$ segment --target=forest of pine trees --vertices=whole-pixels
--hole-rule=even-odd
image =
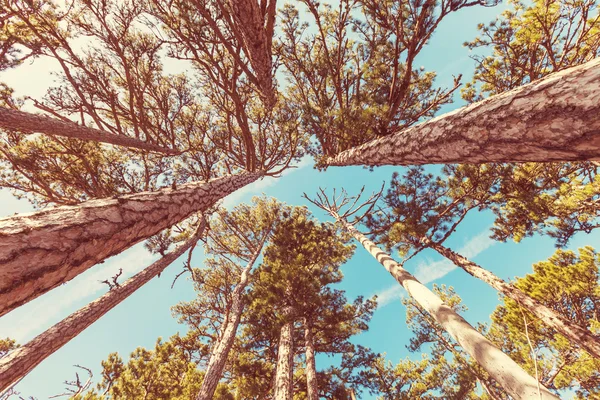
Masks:
[[[63,398],[79,400],[209,400],[600,399],[600,250],[596,244],[600,219],[600,83],[600,2],[591,0],[127,0],[0,0],[0,400]],[[466,244],[487,220],[484,249],[495,245],[494,257],[482,257]],[[463,50],[447,59],[444,47]],[[110,337],[97,327],[110,322]],[[149,328],[135,326],[143,318],[150,322]],[[423,265],[433,268],[433,276],[423,274]]]

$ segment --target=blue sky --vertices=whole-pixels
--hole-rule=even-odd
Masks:
[[[64,392],[63,381],[72,379],[76,370],[74,363],[92,368],[97,382],[101,370],[100,363],[111,352],[117,351],[125,358],[138,346],[153,347],[157,337],[167,337],[186,330],[171,317],[170,307],[179,301],[192,299],[194,295],[190,281],[179,280],[174,289],[169,289],[173,278],[181,269],[182,261],[178,260],[158,279],[153,280],[42,363],[16,387],[23,395],[43,398]],[[24,343],[84,305],[105,293],[107,287],[97,281],[113,275],[122,267],[126,276],[130,276],[151,263],[155,258],[138,245],[77,277],[68,283],[0,318],[0,337],[10,336]],[[367,296],[380,295],[380,305],[373,318],[369,331],[356,338],[356,342],[383,353],[394,363],[410,355],[405,347],[411,334],[405,327],[405,311],[399,300],[403,293],[394,279],[360,246],[354,257],[343,266],[344,280],[341,285],[350,300],[359,295]],[[504,279],[510,279],[530,272],[532,263],[548,258],[555,250],[553,240],[541,237],[528,238],[518,244],[493,242],[488,237],[492,219],[491,213],[474,211],[445,244],[462,253]],[[331,168],[324,172],[314,170],[310,161],[306,160],[296,169],[286,172],[282,178],[260,181],[229,196],[224,203],[229,207],[248,200],[254,195],[264,193],[292,205],[306,205],[301,193],[314,194],[319,187],[345,187],[350,194],[356,193],[365,184],[367,192],[376,190],[400,168],[381,167],[372,172],[360,167]],[[465,83],[473,72],[474,64],[462,43],[475,37],[477,23],[490,21],[501,12],[503,6],[492,8],[473,7],[450,16],[439,27],[429,45],[417,60],[417,64],[438,72],[437,85],[448,86],[452,83],[452,75],[463,73]],[[483,283],[456,269],[435,253],[426,250],[407,264],[407,268],[431,288],[433,283],[452,285],[468,307],[465,317],[470,323],[487,322],[491,313],[498,303],[498,294]],[[17,89],[17,95],[29,95],[39,98],[50,84],[52,65],[42,61],[0,74],[0,79]],[[27,202],[18,200],[5,190],[0,190],[0,217],[33,210]],[[598,240],[598,234],[578,235],[569,244],[569,248],[574,249]],[[315,216],[322,220],[331,220],[323,212],[308,204]],[[195,251],[194,262],[198,267],[202,262],[201,251]],[[463,104],[458,101],[444,109],[448,111]],[[323,356],[318,362],[328,362]],[[364,394],[361,399],[372,398]]]

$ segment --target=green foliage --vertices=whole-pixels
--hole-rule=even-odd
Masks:
[[[152,399],[172,399],[182,400],[191,398],[198,392],[202,379],[202,374],[197,368],[198,358],[197,344],[192,336],[182,338],[177,335],[164,343],[159,337],[154,349],[150,350],[140,347],[131,353],[129,361],[125,363],[117,353],[110,354],[106,360],[102,362],[102,379],[98,384],[96,389],[84,394],[80,399],[85,400],[108,399],[127,399],[136,400],[141,398]],[[224,395],[223,400],[229,398]]]
[[[473,56],[477,63],[473,81],[463,89],[463,98],[471,102],[512,89],[554,72],[586,62],[600,54],[600,9],[597,1],[589,0],[557,1],[553,0],[537,0],[530,3],[510,0],[511,7],[488,25],[480,24],[481,36],[466,44],[471,49],[482,49],[492,53]],[[488,173],[492,183],[487,190],[494,195],[489,205],[496,215],[494,238],[501,240],[513,239],[518,241],[535,233],[547,234],[555,238],[558,246],[564,246],[576,232],[589,232],[597,227],[598,197],[597,164],[593,163],[527,163],[515,165],[463,166],[459,168],[464,178]]]
[[[540,78],[550,73],[589,61],[600,54],[600,18],[598,2],[594,0],[570,0],[566,1],[548,0],[536,0],[532,2],[525,2],[518,0],[509,0],[511,8],[505,11],[494,21],[487,25],[479,24],[481,36],[465,44],[470,49],[489,48],[493,51],[492,55],[473,56],[477,63],[473,81],[462,90],[463,97],[468,101],[477,101],[484,96],[501,93]]]
[[[278,50],[290,83],[286,100],[301,112],[303,129],[314,134],[318,143],[309,150],[315,157],[330,156],[380,136],[400,130],[434,114],[442,105],[451,101],[451,93],[457,88],[460,78],[456,79],[455,86],[448,89],[434,87],[435,73],[414,66],[415,60],[435,31],[439,23],[448,15],[465,7],[486,4],[485,1],[444,1],[437,2],[407,1],[365,1],[343,0],[336,4],[305,0],[296,5],[286,4],[281,13],[281,37]],[[311,25],[303,20],[306,15]]]
[[[504,298],[502,305],[498,306],[492,315],[492,323],[488,336],[514,359],[525,367],[530,373],[534,373],[534,364],[525,332],[525,324],[537,358],[538,372],[542,383],[546,386],[557,390],[572,389],[576,391],[578,398],[593,398],[600,395],[600,362],[589,355],[576,344],[569,341],[561,335],[545,325],[543,320],[538,319],[511,299]],[[559,250],[547,260],[534,264],[532,273],[516,280],[515,286],[556,312],[588,329],[594,334],[600,334],[600,321],[597,316],[600,311],[600,288],[599,273],[600,257],[590,246],[579,249],[579,256],[572,251]]]
[[[490,398],[490,391],[495,398],[506,398],[502,391],[476,363],[458,345],[436,321],[411,298],[407,297],[402,300],[407,309],[407,324],[413,333],[408,348],[411,352],[416,352],[426,347],[431,356],[422,356],[421,361],[403,360],[395,366],[381,357],[372,365],[369,372],[373,383],[369,388],[370,392],[383,394],[385,399],[436,398],[458,398],[469,399]],[[452,287],[434,285],[433,292],[458,314],[467,309]]]
[[[365,222],[371,233],[373,240],[384,245],[388,251],[396,248],[402,257],[406,257],[413,250],[412,256],[423,248],[422,239],[426,238],[438,242],[445,240],[456,228],[470,210],[484,206],[489,201],[490,195],[489,190],[494,180],[494,176],[488,173],[485,167],[471,171],[466,177],[463,170],[470,167],[449,165],[443,167],[440,175],[425,172],[424,167],[409,167],[403,175],[393,174],[387,192],[376,211],[368,215]]]
[[[4,339],[0,339],[0,358],[4,357],[6,355],[13,350],[19,347],[15,340],[8,337]]]

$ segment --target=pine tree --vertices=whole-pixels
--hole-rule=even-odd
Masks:
[[[401,177],[395,173],[384,200],[385,207],[380,206],[378,212],[367,216],[367,224],[374,234],[375,240],[385,243],[388,249],[396,248],[406,255],[411,252],[411,257],[425,248],[431,248],[471,275],[483,281],[504,295],[518,302],[550,327],[562,333],[568,340],[585,348],[593,357],[600,357],[600,341],[584,325],[580,325],[540,303],[527,293],[504,281],[494,274],[448,248],[443,243],[472,209],[485,207],[496,198],[487,191],[490,182],[495,182],[495,177],[485,173],[490,169],[478,168],[479,175],[471,174],[468,181],[461,178],[460,171],[464,171],[463,167],[450,166],[444,168],[442,177],[424,173],[422,168],[411,168]]]
[[[343,189],[339,196],[334,191],[331,201],[322,188],[315,199],[306,198],[314,204],[326,211],[351,235],[406,289],[408,293],[436,322],[440,324],[461,347],[510,395],[517,398],[530,398],[534,396],[552,399],[557,397],[546,388],[542,386],[509,357],[496,347],[439,297],[421,283],[398,263],[346,219],[362,211],[362,216],[356,216],[356,222],[360,221],[371,211],[380,194],[373,195],[363,203],[359,203],[361,193],[354,197],[349,197]]]
[[[537,369],[541,382],[548,387],[557,390],[570,389],[576,391],[578,399],[593,398],[600,394],[600,361],[588,355],[580,344],[569,341],[558,331],[550,327],[514,300],[504,296],[503,304],[499,305],[491,316],[492,322],[488,336],[525,368],[532,373]],[[514,285],[554,311],[587,328],[596,336],[600,333],[600,322],[598,318],[600,302],[600,291],[598,270],[600,263],[600,258],[593,248],[587,246],[579,249],[579,254],[569,250],[559,250],[547,260],[534,264],[532,273],[516,280]],[[532,359],[532,350],[537,358],[535,365]],[[524,335],[526,324],[528,336]]]
[[[261,198],[253,198],[253,206],[239,205],[230,212],[219,210],[216,219],[211,222],[211,228],[206,246],[207,253],[217,258],[212,260],[210,267],[220,271],[193,271],[197,289],[199,296],[205,297],[204,293],[210,291],[210,286],[226,288],[224,295],[224,308],[221,312],[223,320],[216,333],[217,337],[212,344],[211,354],[203,380],[201,388],[196,397],[199,400],[211,400],[222,376],[230,352],[233,346],[247,301],[245,293],[250,282],[253,266],[262,252],[264,246],[283,213],[289,212],[289,208],[273,199]],[[183,304],[175,309],[187,313],[190,308],[210,308],[211,304],[202,305],[198,299],[189,304]],[[240,276],[231,291],[228,274]],[[215,275],[225,278],[221,284],[218,280],[210,282]],[[235,264],[232,260],[238,260],[247,264],[243,267]],[[214,308],[216,299],[208,297],[208,301],[213,301]]]
[[[20,380],[39,364],[127,298],[142,286],[162,272],[167,267],[189,249],[193,247],[203,234],[206,224],[203,216],[196,231],[174,250],[168,253],[152,264],[123,283],[115,283],[115,287],[111,286],[110,291],[98,299],[75,312],[14,351],[8,356],[0,359],[0,391],[7,389]]]
[[[436,74],[416,67],[415,61],[438,26],[447,16],[464,8],[480,5],[491,5],[495,2],[477,1],[406,2],[369,0],[360,2],[347,0],[338,3],[304,0],[297,5],[285,4],[281,16],[282,38],[278,54],[281,58],[290,83],[286,100],[298,107],[305,115],[302,120],[303,128],[314,134],[318,144],[312,147],[311,152],[318,160],[329,157],[374,139],[411,126],[423,118],[430,117],[443,105],[451,101],[451,95],[459,86],[461,77],[457,77],[451,88],[438,88],[433,84]],[[306,30],[309,25],[317,29]]]
[[[480,36],[466,44],[470,49],[487,51],[483,55],[474,57],[477,63],[473,80],[463,89],[463,96],[468,102],[478,101],[489,95],[495,96],[537,79],[541,79],[554,72],[561,71],[592,60],[600,54],[600,15],[595,1],[562,2],[558,1],[541,0],[526,4],[519,1],[510,1],[511,7],[488,25],[479,24]],[[558,246],[565,246],[573,235],[579,232],[589,232],[597,227],[596,217],[598,210],[596,195],[598,191],[597,162],[538,163],[528,163],[513,165],[485,165],[482,172],[471,166],[463,166],[461,174],[467,178],[471,175],[485,173],[495,177],[497,183],[490,189],[495,195],[491,208],[497,216],[494,229],[494,238],[501,240],[513,239],[517,241],[537,233],[548,234],[556,239]]]

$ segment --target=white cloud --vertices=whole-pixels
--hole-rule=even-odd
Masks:
[[[397,284],[389,287],[383,290],[377,294],[378,307],[382,307],[391,303],[396,300],[400,300],[405,297],[406,291],[401,285]]]
[[[430,262],[427,258],[426,261],[419,264],[416,269],[414,275],[421,283],[426,284],[443,277],[453,270],[457,268],[452,262],[446,259],[434,262]],[[464,246],[459,249],[458,253],[469,259],[473,259],[481,253],[496,243],[494,240],[490,239],[488,230],[485,230],[467,241]],[[378,299],[378,306],[383,307],[398,299],[400,299],[404,296],[405,292],[404,288],[398,284],[396,284],[385,289],[377,293]]]
[[[95,294],[99,297],[106,292],[107,286],[99,281],[109,278],[118,272],[119,268],[123,268],[123,274],[119,282],[124,281],[150,264],[157,257],[147,252],[141,243],[124,252],[107,260],[102,264],[95,266],[66,284],[58,287],[46,294],[18,308],[0,319],[0,330],[3,336],[11,337],[22,344],[29,340],[71,313],[75,311],[75,306],[87,297]]]

